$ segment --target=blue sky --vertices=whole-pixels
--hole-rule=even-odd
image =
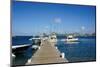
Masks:
[[[78,33],[82,32],[87,33],[91,33],[95,32],[95,6],[84,6],[74,5],[54,4],[42,3],[26,2],[14,1],[12,5],[12,34],[15,35],[34,35],[45,32],[46,33],[54,32],[61,33],[66,33],[64,32],[69,33],[78,32]]]

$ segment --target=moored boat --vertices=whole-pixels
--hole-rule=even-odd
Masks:
[[[52,42],[57,42],[57,37],[55,33],[52,33],[49,37],[49,41]]]

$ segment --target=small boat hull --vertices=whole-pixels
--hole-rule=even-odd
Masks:
[[[71,39],[65,39],[69,42],[73,42],[78,41],[78,38],[75,38]]]
[[[14,55],[25,53],[23,52],[27,52],[25,51],[31,46],[23,46],[25,47],[21,47],[13,49],[12,48],[12,53],[16,54]]]

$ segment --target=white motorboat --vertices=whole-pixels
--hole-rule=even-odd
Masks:
[[[12,51],[13,55],[11,56],[15,56],[14,55],[16,56],[18,54],[20,54],[26,52],[26,50],[32,45],[30,44],[22,44],[24,45],[20,45],[12,46]]]
[[[53,33],[53,34],[49,36],[49,41],[52,42],[57,42],[57,38],[56,34]]]
[[[78,40],[78,38],[76,38],[71,35],[69,35],[66,40],[69,42],[79,41]]]
[[[34,37],[30,39],[28,40],[30,40],[34,43],[32,43],[32,48],[34,49],[38,49],[41,44],[41,39],[43,38],[38,37]]]
[[[32,48],[34,49],[38,49],[40,47],[37,45],[33,45]]]

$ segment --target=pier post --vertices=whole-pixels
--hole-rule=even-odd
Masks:
[[[29,58],[27,63],[31,63],[31,58],[30,60]]]
[[[56,49],[58,49],[57,46]]]
[[[64,58],[65,58],[65,53],[61,53],[61,57]]]
[[[38,49],[42,48],[40,47],[39,45]]]

